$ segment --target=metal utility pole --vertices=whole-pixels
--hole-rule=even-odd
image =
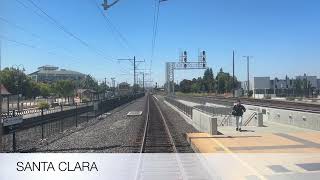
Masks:
[[[142,82],[143,92],[145,89],[145,75],[148,75],[148,73],[143,72],[139,72],[139,74],[142,74]],[[140,82],[139,84],[141,84]]]
[[[107,85],[106,79],[105,77],[104,86],[104,99],[106,99],[106,95]]]
[[[134,68],[134,79],[133,83],[134,91],[135,91],[136,80],[136,76],[137,64],[135,63],[146,62],[144,60],[142,61],[137,61],[135,55],[133,59],[116,59],[119,61],[129,61],[133,64]]]
[[[233,97],[235,97],[235,54],[233,49]]]
[[[143,91],[145,91],[145,87],[144,76],[145,74],[143,72]]]
[[[252,56],[242,56],[246,58],[247,62],[247,95],[249,95],[250,87],[250,73],[249,75],[250,69],[249,63],[250,61],[250,57]]]
[[[21,64],[18,65],[13,65],[12,68],[15,67],[16,67],[18,72],[17,77],[18,77],[17,82],[17,89],[18,97],[17,101],[18,100],[17,104],[18,112],[20,111],[20,94],[18,93],[21,93],[21,96],[23,92],[22,91],[23,86],[22,83],[22,75],[23,75],[20,71],[20,67],[22,67],[21,71],[24,72],[25,70],[24,66]],[[19,85],[20,82],[20,87]]]
[[[133,63],[134,69],[134,81],[133,86],[135,86],[136,82],[136,60],[135,55],[133,61],[135,62]]]

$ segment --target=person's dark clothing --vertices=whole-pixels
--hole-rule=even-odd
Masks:
[[[246,109],[243,105],[239,104],[235,104],[237,105],[234,105],[233,109],[233,113],[231,113],[235,116],[242,116],[245,111],[246,113]]]

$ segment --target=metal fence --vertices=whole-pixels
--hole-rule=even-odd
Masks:
[[[189,106],[186,105],[174,99],[169,97],[165,97],[165,100],[171,104],[176,107],[185,114],[191,118],[192,118],[192,111],[193,107]]]
[[[199,106],[195,106],[194,108],[198,109],[208,114],[216,116],[222,116],[231,115],[232,109],[232,107],[214,107],[201,105]]]
[[[221,118],[218,118],[218,126],[232,126],[233,124],[232,116],[231,111],[232,113],[232,107],[216,107],[200,105],[192,107],[190,106],[188,106],[180,102],[174,98],[169,97],[165,97],[165,100],[171,104],[176,107],[185,114],[191,118],[192,118],[192,110],[195,109],[199,111],[216,117],[218,116]]]
[[[76,130],[80,127],[85,127],[98,118],[103,114],[115,108],[132,101],[136,99],[144,96],[145,93],[135,94],[136,95],[118,97],[110,99],[96,101],[80,105],[73,108],[61,110],[54,112],[54,110],[50,110],[42,112],[40,116],[36,116],[25,119],[23,121],[19,126],[11,126],[3,128],[4,135],[2,137],[2,152],[33,152],[38,148],[39,144],[43,144],[48,143],[48,138],[54,135],[57,136],[52,139],[57,138],[64,135],[67,130],[71,132]]]

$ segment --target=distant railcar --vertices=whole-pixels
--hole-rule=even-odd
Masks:
[[[118,87],[118,91],[120,96],[125,96],[131,94],[131,89],[129,84],[125,82],[121,83],[120,83]]]

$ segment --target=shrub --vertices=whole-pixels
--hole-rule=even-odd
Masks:
[[[38,108],[41,109],[49,109],[50,106],[49,105],[47,102],[42,101],[38,103]]]
[[[290,101],[294,101],[295,99],[295,97],[286,97],[286,100]]]

